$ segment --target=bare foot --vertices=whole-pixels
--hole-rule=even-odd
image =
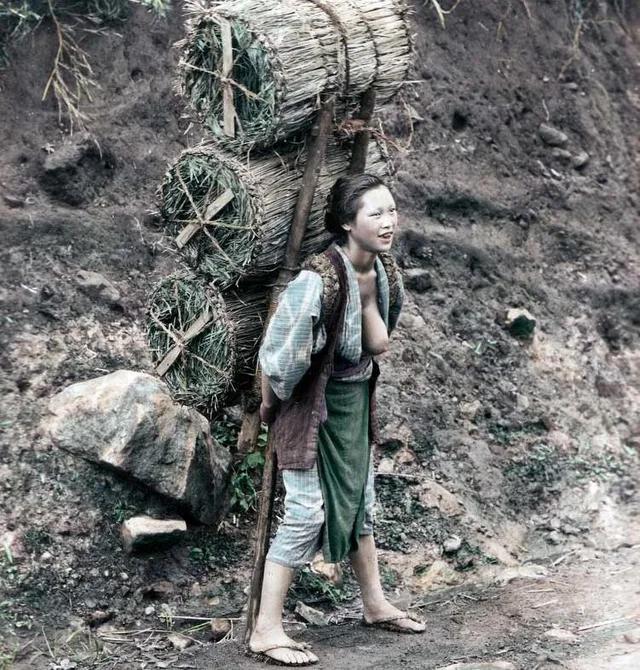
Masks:
[[[404,612],[393,606],[387,600],[379,605],[364,608],[364,621],[369,625],[374,625],[378,622],[385,622],[392,623],[393,627],[400,631],[404,630],[419,633],[426,631],[426,624],[422,622],[413,620]]]
[[[309,650],[309,645],[305,643],[300,643],[295,641],[286,634],[283,629],[279,629],[261,630],[256,628],[250,639],[249,646],[249,650],[254,653],[262,654],[282,664],[296,666],[316,664],[319,658]]]

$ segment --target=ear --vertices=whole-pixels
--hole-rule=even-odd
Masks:
[[[347,224],[341,224],[342,229],[347,232],[350,232],[351,228],[351,225]]]

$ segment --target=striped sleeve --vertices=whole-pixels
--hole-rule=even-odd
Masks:
[[[323,285],[321,275],[304,269],[295,279],[291,281],[280,295],[277,308],[271,319],[259,352],[259,359],[262,372],[266,375],[275,394],[282,400],[288,399],[296,386],[310,366],[311,356],[322,343],[318,341],[325,333],[318,333],[316,327],[320,319]]]

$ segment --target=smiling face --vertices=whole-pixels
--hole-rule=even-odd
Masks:
[[[397,214],[395,202],[391,193],[387,187],[379,186],[365,192],[359,199],[359,207],[354,220],[350,223],[342,226],[347,232],[350,240],[363,250],[375,253],[389,250],[393,240],[393,235],[397,225]]]

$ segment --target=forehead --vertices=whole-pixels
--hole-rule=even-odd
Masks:
[[[389,189],[385,186],[379,186],[365,192],[360,198],[359,204],[361,208],[365,208],[369,209],[382,207],[383,208],[392,207],[395,203],[394,199]]]

